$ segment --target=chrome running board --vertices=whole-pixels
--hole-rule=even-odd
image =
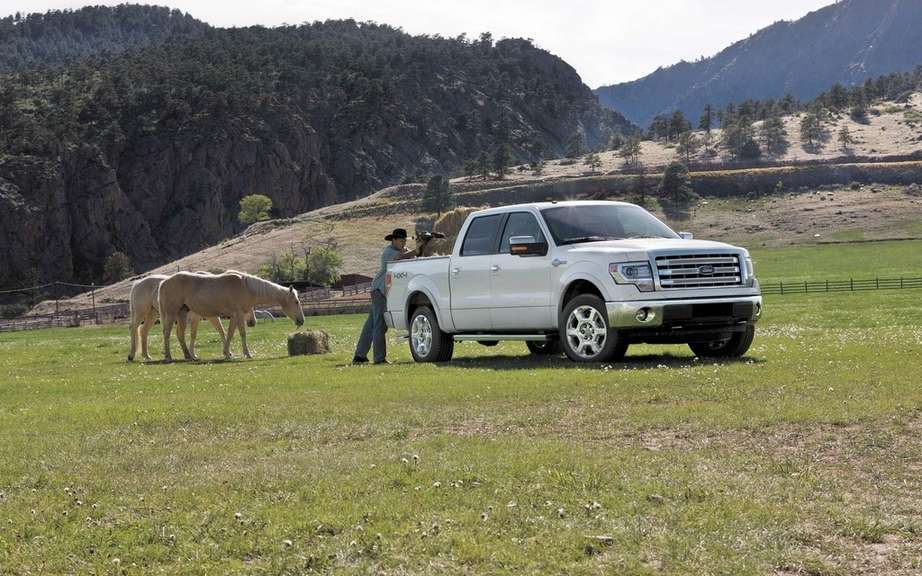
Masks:
[[[542,341],[548,341],[549,337],[545,334],[453,334],[452,337],[455,341]]]

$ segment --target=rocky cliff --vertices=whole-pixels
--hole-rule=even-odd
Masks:
[[[507,145],[513,162],[561,154],[575,132],[592,148],[604,145],[613,131],[630,132],[635,128],[618,115],[602,108],[569,64],[523,40],[492,41],[487,35],[476,41],[411,36],[388,26],[341,21],[283,28],[211,29],[196,38],[167,41],[139,52],[87,59],[63,68],[30,70],[6,76],[0,84],[0,216],[4,251],[0,252],[0,289],[40,280],[71,279],[99,282],[105,258],[115,250],[125,251],[138,272],[213,244],[243,229],[236,220],[241,196],[263,193],[273,199],[275,216],[289,216],[335,202],[351,200],[402,180],[458,171],[464,162]]]
[[[153,134],[104,150],[94,144],[83,144],[54,159],[28,154],[0,157],[0,246],[0,286],[19,286],[34,281],[65,278],[85,282],[98,281],[107,255],[117,250],[126,252],[137,269],[145,269],[171,256],[196,251],[240,230],[236,219],[240,197],[257,192],[271,197],[280,214],[295,214],[336,200],[336,188],[318,159],[320,143],[317,134],[297,117],[282,113],[265,115],[263,126],[238,118],[221,125],[194,127],[168,134]]]

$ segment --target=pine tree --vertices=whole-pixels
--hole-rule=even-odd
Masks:
[[[800,130],[801,140],[807,143],[810,148],[816,149],[823,132],[820,118],[816,113],[808,112],[802,117],[800,124]]]
[[[464,174],[469,180],[478,174],[478,164],[476,160],[470,160],[464,163]]]
[[[639,163],[637,167],[637,173],[631,184],[631,188],[633,193],[635,203],[641,206],[647,206],[647,198],[646,194],[647,190],[647,183],[646,170],[643,164]]]
[[[490,170],[490,158],[486,151],[482,151],[480,155],[477,160],[477,164],[479,168],[479,171],[483,181],[485,181],[489,178]]]
[[[848,153],[850,146],[856,142],[851,134],[847,124],[844,124],[839,132],[838,137],[838,141],[843,152]]]
[[[450,208],[452,201],[451,191],[449,179],[442,175],[434,175],[429,181],[423,196],[423,208],[429,211],[437,212],[437,218],[441,217],[442,213]]]
[[[493,167],[499,179],[503,179],[511,161],[511,154],[508,145],[504,143],[500,143],[495,150],[493,157]]]
[[[691,159],[701,147],[701,141],[692,131],[688,130],[679,135],[677,152],[680,156],[684,156],[686,165],[691,166]]]
[[[751,157],[752,153],[758,151],[758,145],[754,142],[752,124],[747,116],[736,116],[730,117],[729,115],[725,117],[725,126],[723,127],[721,145],[735,158],[740,158]]]
[[[712,106],[708,103],[705,107],[699,120],[699,129],[703,130],[707,133],[710,134],[712,127]]]
[[[669,134],[668,138],[670,141],[673,137],[677,137],[681,134],[691,129],[691,124],[685,119],[684,115],[680,110],[676,110],[672,115],[669,121]]]
[[[762,144],[768,154],[774,156],[782,154],[786,151],[788,144],[784,123],[780,116],[774,115],[769,117],[763,122],[760,133]]]
[[[697,197],[692,188],[690,178],[687,167],[680,162],[673,162],[668,165],[664,171],[660,187],[660,192],[666,201],[675,209],[680,209],[686,206],[691,201]]]

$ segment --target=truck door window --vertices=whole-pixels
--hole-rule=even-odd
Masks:
[[[539,243],[545,241],[544,236],[536,219],[532,214],[525,212],[517,212],[509,214],[503,233],[499,253],[504,254],[509,252],[510,246],[510,238],[517,236],[533,236]]]
[[[495,215],[483,216],[474,219],[469,226],[461,250],[461,256],[472,256],[494,254],[496,245],[496,238],[499,226],[502,219],[503,214],[493,214]]]

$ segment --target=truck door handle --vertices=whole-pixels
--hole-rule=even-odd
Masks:
[[[492,265],[491,267],[491,271],[494,272],[498,272],[500,269],[501,268],[497,265]]]
[[[552,266],[557,267],[568,263],[566,260],[561,260],[556,258],[551,261]]]
[[[451,270],[453,276],[457,276],[460,275],[461,269],[457,267],[456,267]]]

